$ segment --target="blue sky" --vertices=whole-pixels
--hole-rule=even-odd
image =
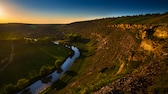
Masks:
[[[100,18],[117,16],[130,15],[136,14],[155,13],[163,13],[168,11],[168,0],[118,0],[0,0],[0,9],[5,13],[0,13],[5,15],[4,16],[0,16],[0,21],[3,22],[14,22],[35,23],[68,23],[76,21],[87,20]]]

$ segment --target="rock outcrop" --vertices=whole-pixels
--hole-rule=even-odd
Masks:
[[[168,47],[167,43],[165,42],[160,42],[162,41],[159,39],[163,39],[165,41],[168,37],[168,27],[166,26],[151,26],[135,25],[122,24],[118,25],[113,25],[110,27],[114,28],[114,27],[123,29],[124,30],[128,29],[133,30],[135,29],[139,32],[135,32],[138,34],[138,38],[142,41],[141,42],[138,49],[134,50],[136,51],[134,52],[128,56],[128,61],[127,66],[131,65],[132,64],[131,61],[134,62],[139,62],[143,63],[145,62],[145,64],[143,64],[131,73],[103,87],[99,90],[96,92],[93,93],[96,94],[145,94],[153,92],[148,90],[148,87],[152,85],[154,81],[158,78],[158,75],[160,75],[164,73],[161,67],[162,65],[161,61],[159,60],[163,60],[165,62],[163,58],[167,55],[163,48]],[[123,70],[124,63],[122,63],[116,75],[118,75],[121,71],[122,68]],[[145,59],[147,59],[147,56],[151,57],[150,61],[148,60],[145,61]],[[136,52],[137,50],[137,53],[134,53]],[[139,54],[142,53],[144,54]]]
[[[150,62],[149,64],[142,66],[139,68],[139,71],[135,72],[124,77],[113,82],[106,86],[102,87],[99,91],[95,92],[95,94],[146,94],[150,92],[151,91],[147,91],[147,87],[151,85],[153,81],[158,77],[156,76],[161,74],[160,70],[161,70],[160,64],[157,62]]]

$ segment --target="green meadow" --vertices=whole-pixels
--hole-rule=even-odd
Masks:
[[[13,42],[9,41],[2,41],[4,42],[0,42],[1,46],[1,54],[3,54],[5,55],[0,57],[5,57],[6,55],[7,59],[9,59],[11,52],[11,45],[12,45],[14,49],[13,54],[13,58],[9,65],[4,68],[4,69],[0,71],[1,78],[0,83],[0,90],[1,92],[4,91],[4,87],[8,84],[17,84],[17,82],[20,78],[21,79],[25,78],[29,80],[35,77],[39,76],[39,72],[42,66],[49,66],[52,68],[54,68],[56,59],[57,60],[62,60],[62,61],[66,59],[71,51],[71,49],[66,48],[63,46],[59,45],[55,45],[51,43],[47,43],[43,44],[44,43],[33,44],[29,44],[25,42],[21,41],[17,41]],[[8,63],[10,62],[5,62]]]

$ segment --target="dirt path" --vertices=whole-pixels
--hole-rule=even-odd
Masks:
[[[12,43],[11,45],[11,52],[10,57],[6,65],[3,66],[0,70],[1,71],[2,71],[12,62],[14,53],[14,47]]]

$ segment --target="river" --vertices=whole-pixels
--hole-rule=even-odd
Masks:
[[[63,64],[62,63],[61,69],[63,69],[63,73],[62,71],[61,74],[57,73],[57,70],[56,70],[50,74],[45,77],[48,78],[46,77],[51,77],[51,78],[50,82],[46,83],[42,83],[42,81],[40,80],[37,81],[32,84],[23,90],[18,93],[18,94],[22,94],[24,91],[28,90],[28,91],[32,93],[30,94],[37,94],[44,90],[48,87],[52,85],[55,81],[59,79],[61,76],[62,75],[71,67],[73,63],[80,55],[79,49],[77,47],[71,46],[72,47],[69,46],[65,46],[69,48],[70,48],[74,51],[74,55],[72,57],[68,57]]]

